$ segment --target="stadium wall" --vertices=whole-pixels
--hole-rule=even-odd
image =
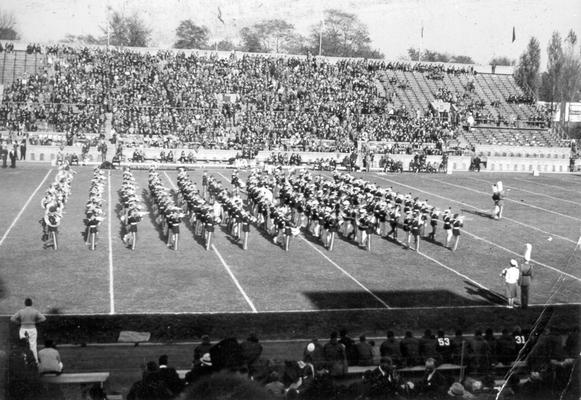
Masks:
[[[562,173],[569,172],[570,160],[570,149],[554,148],[538,148],[526,147],[522,149],[516,148],[507,148],[490,146],[490,150],[482,145],[477,152],[483,155],[487,162],[486,167],[481,171],[500,172],[511,172],[530,173],[534,171],[546,173]],[[28,146],[27,153],[27,159],[31,162],[42,162],[55,163],[59,150],[58,146]],[[204,149],[196,152],[195,156],[198,162],[211,163],[225,163],[234,158],[239,152],[235,150],[216,150]],[[335,159],[339,164],[349,153],[321,152],[301,152],[302,162],[309,163],[321,158],[328,159]],[[468,171],[471,163],[471,156],[449,156],[449,171],[456,172]],[[414,155],[402,154],[394,154],[389,156],[396,161],[401,161],[406,171]],[[161,151],[168,151],[168,149],[156,148],[145,148],[145,152],[147,159],[158,159]],[[100,156],[93,147],[88,155],[87,162],[91,163],[100,162]],[[79,146],[69,146],[64,149],[65,154],[77,153],[80,157],[81,150]],[[262,162],[268,158],[272,152],[268,151],[261,151],[256,158],[258,162]],[[441,156],[428,156],[426,161],[438,165],[441,161]],[[187,153],[192,150],[179,148],[173,150],[176,159],[183,150]],[[379,157],[375,157],[373,168],[379,168]],[[127,148],[125,156],[130,158],[132,150]],[[113,154],[111,151],[108,155],[108,160],[112,159]],[[290,154],[294,152],[282,152]]]

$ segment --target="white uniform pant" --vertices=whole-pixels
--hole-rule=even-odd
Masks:
[[[37,347],[37,332],[36,328],[20,328],[19,333],[19,337],[22,338],[27,338],[29,343],[30,350],[31,350],[37,362],[38,362]]]

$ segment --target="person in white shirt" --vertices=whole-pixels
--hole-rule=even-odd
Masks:
[[[63,370],[63,364],[61,360],[58,350],[55,348],[53,340],[47,339],[45,342],[45,347],[38,352],[38,357],[39,361],[38,365],[40,374],[61,374]]]
[[[506,295],[508,299],[508,308],[514,308],[515,299],[517,298],[517,291],[520,274],[517,261],[511,258],[510,262],[510,266],[502,270],[501,276],[504,277],[506,289]]]
[[[36,323],[44,322],[47,318],[41,313],[32,307],[32,300],[28,297],[25,301],[25,307],[14,314],[11,318],[11,322],[20,324],[19,337],[28,339],[30,348],[38,363],[37,346],[37,334]]]

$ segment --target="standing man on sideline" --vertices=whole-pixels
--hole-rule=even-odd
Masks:
[[[506,289],[506,295],[508,299],[508,308],[513,308],[515,300],[517,296],[517,289],[520,273],[517,261],[511,258],[510,263],[510,267],[503,269],[501,276],[504,277]]]
[[[20,148],[20,160],[26,160],[26,150],[27,148],[26,139],[24,139],[21,141]]]
[[[529,291],[531,283],[533,276],[533,267],[530,263],[530,260],[532,248],[531,244],[527,243],[525,252],[524,257],[525,262],[521,264],[520,269],[520,275],[519,282],[521,293],[521,309],[528,309]]]
[[[37,334],[36,323],[40,323],[45,321],[46,317],[32,306],[32,300],[29,298],[25,298],[25,307],[17,312],[11,317],[11,321],[15,323],[20,323],[19,337],[27,339],[31,350],[38,363],[37,344]]]

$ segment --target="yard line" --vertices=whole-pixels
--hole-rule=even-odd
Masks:
[[[490,212],[490,210],[480,208],[464,202],[446,197],[417,188],[384,178],[380,176],[376,176],[380,179],[406,187],[427,194],[471,208],[481,212]],[[576,241],[566,237],[546,231],[536,227],[513,219],[508,217],[503,217],[503,219],[539,232],[564,240],[571,243],[577,243]]]
[[[297,236],[301,239],[316,251],[324,258],[330,263],[346,275],[352,280],[359,286],[367,292],[386,308],[392,308],[375,294],[371,290],[366,287],[354,277],[341,267],[322,252],[315,246],[307,240],[301,235]]]
[[[524,192],[539,196],[546,197],[555,200],[570,203],[572,204],[581,206],[581,203],[548,195],[541,193],[520,188],[514,186],[504,185],[504,187],[509,188],[515,190]],[[481,179],[469,177],[464,177],[472,180],[487,183],[491,185],[491,182]]]
[[[0,245],[1,247],[6,238],[21,216],[26,208],[32,200],[40,188],[41,188],[52,171],[52,169],[49,169],[49,170],[43,179],[30,196],[20,211],[16,216],[13,221],[4,234],[0,240]]]
[[[538,185],[546,186],[556,188],[564,191],[571,192],[579,194],[581,194],[581,191],[565,188],[557,185],[553,185],[539,182],[534,181],[520,178],[514,178],[514,179],[525,182],[534,183]]]
[[[112,216],[111,201],[111,175],[109,170],[108,173],[108,240],[109,252],[108,256],[109,260],[109,286],[110,308],[110,315],[115,314],[114,289],[114,277],[113,264],[112,241],[112,234],[111,229],[112,223],[111,214]]]
[[[177,191],[177,187],[176,186],[173,182],[165,170],[164,173],[164,174],[169,182],[173,189]]]
[[[528,207],[540,210],[557,215],[570,219],[581,222],[581,219],[554,211],[530,204],[521,202],[505,197],[503,200],[508,201]],[[432,179],[430,178],[424,177],[425,179],[455,187],[477,193],[486,195],[490,195],[490,193],[484,192],[466,187],[450,183],[436,179]]]
[[[224,179],[226,180],[226,182],[232,186],[231,183],[231,181],[225,176],[221,173],[219,172],[215,172],[219,175]],[[248,193],[245,190],[240,188],[239,191],[243,193]]]
[[[497,247],[507,252],[522,258],[522,254],[513,251],[486,239],[462,229],[462,233],[463,232],[476,239]],[[461,204],[466,204],[459,201],[446,198],[442,196],[429,192],[422,190],[418,188],[401,183],[385,178],[378,176],[378,178],[407,188],[428,194],[433,196],[438,197],[455,202]],[[581,278],[575,276],[567,273],[556,268],[532,259],[530,260],[537,264],[560,273],[564,275],[572,278],[578,281],[581,281]],[[469,205],[468,206],[475,208]]]
[[[248,296],[244,290],[235,276],[232,272],[230,268],[225,261],[214,245],[213,243],[211,246],[214,251],[227,271],[233,281],[254,313],[258,312],[253,303]]]

